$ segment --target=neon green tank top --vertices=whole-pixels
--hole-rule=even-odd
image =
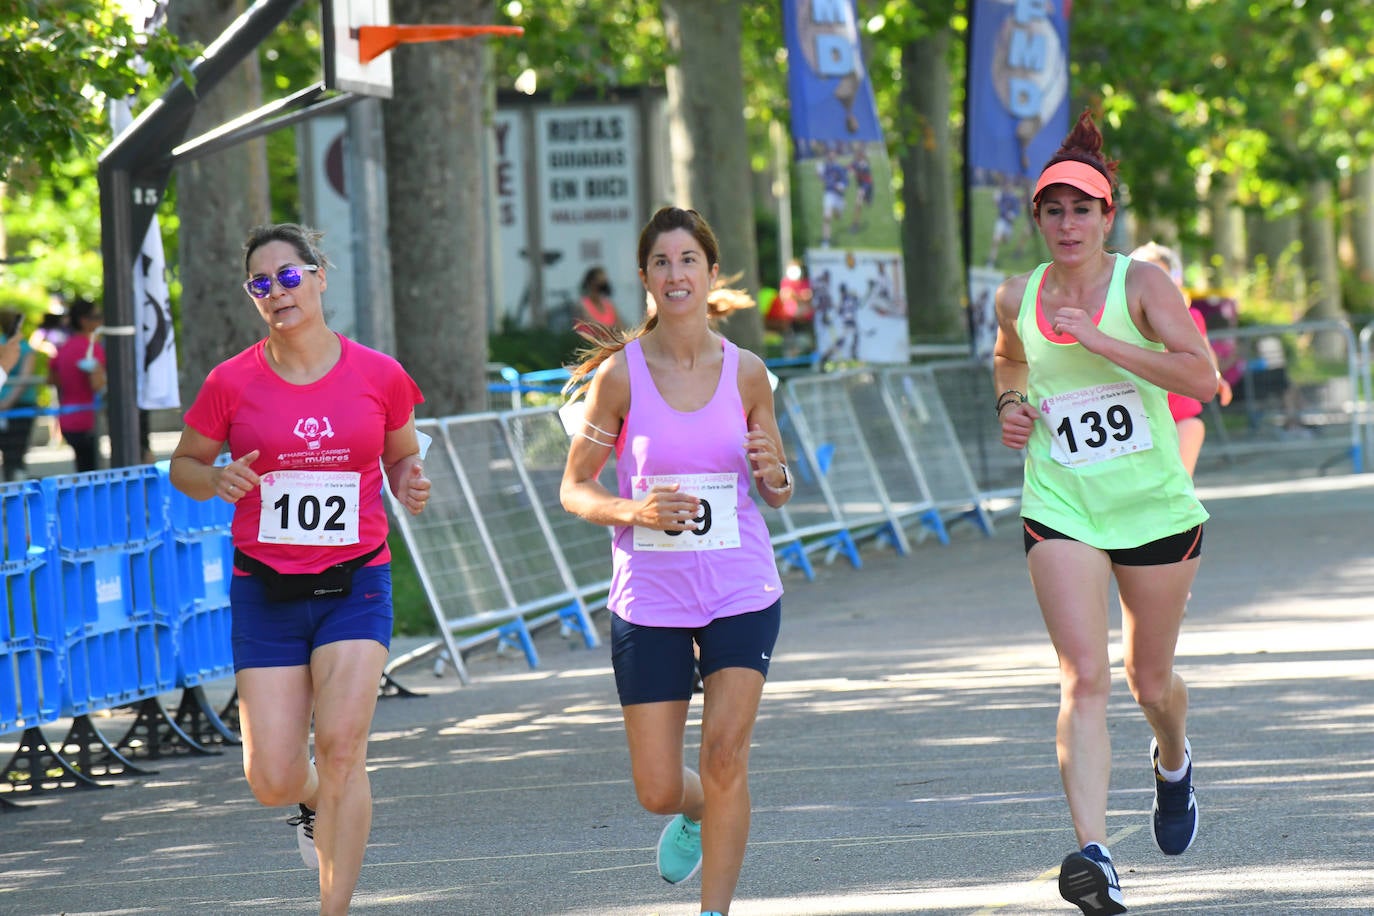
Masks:
[[[1027,443],[1022,515],[1099,549],[1131,548],[1190,529],[1208,519],[1181,460],[1176,428],[1168,407],[1166,391],[1069,339],[1056,343],[1038,319],[1040,291],[1049,264],[1042,264],[1030,275],[1016,322],[1029,366],[1027,398],[1042,412]],[[1099,329],[1110,336],[1147,349],[1163,352],[1164,346],[1141,335],[1129,313],[1125,289],[1129,258],[1118,253],[1106,300],[1097,322]]]

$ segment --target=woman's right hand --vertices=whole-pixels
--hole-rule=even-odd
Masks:
[[[678,531],[693,528],[696,524],[695,520],[700,511],[700,499],[690,494],[680,493],[678,484],[654,486],[640,503],[636,513],[635,526],[666,531]]]
[[[250,466],[260,456],[260,450],[255,450],[241,456],[230,464],[218,469],[215,485],[215,494],[230,504],[234,504],[251,490],[259,485],[260,479]]]
[[[1034,421],[1040,417],[1039,411],[1029,403],[1022,402],[1007,405],[999,414],[1002,432],[1002,442],[1004,446],[1018,450],[1023,449],[1028,442]]]

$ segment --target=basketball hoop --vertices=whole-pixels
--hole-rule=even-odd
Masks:
[[[364,25],[356,28],[359,47],[359,63],[366,64],[400,44],[450,40],[490,35],[522,36],[525,28],[518,26],[481,25]]]

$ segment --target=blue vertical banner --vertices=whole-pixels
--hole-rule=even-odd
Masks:
[[[969,327],[974,356],[990,358],[996,334],[994,292],[1005,277],[1031,269],[1047,256],[1031,217],[1031,196],[1037,175],[1059,147],[1070,127],[1068,29],[1072,0],[971,0],[966,101],[965,162],[965,204],[966,250],[969,261]]]
[[[900,229],[895,216],[890,164],[863,55],[854,0],[782,0],[792,133],[796,157],[792,176],[799,203],[797,240],[803,251],[813,296],[816,355],[825,363],[908,361],[908,326],[900,247]]]

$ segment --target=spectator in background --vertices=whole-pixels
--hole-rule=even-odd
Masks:
[[[1283,435],[1302,438],[1312,436],[1314,431],[1302,424],[1299,390],[1290,378],[1287,365],[1287,351],[1281,338],[1272,334],[1253,339],[1252,351],[1247,355],[1246,339],[1226,334],[1213,339],[1212,345],[1221,377],[1236,402],[1243,402],[1252,428],[1260,425],[1265,405],[1277,402],[1283,413]],[[1238,307],[1234,298],[1212,294],[1195,297],[1193,305],[1204,313],[1208,328],[1213,331],[1236,329],[1239,324]]]
[[[30,342],[37,352],[44,358],[45,366],[50,366],[53,358],[62,345],[71,335],[67,323],[65,302],[58,296],[54,296],[48,312],[44,315]],[[54,412],[45,415],[44,420],[47,430],[47,443],[51,448],[62,444],[60,417]],[[49,384],[40,391],[40,406],[51,408],[57,407],[55,387]]]
[[[104,349],[95,337],[103,322],[103,315],[97,305],[89,299],[77,298],[68,310],[70,337],[60,346],[49,365],[49,378],[56,387],[61,410],[60,425],[63,439],[74,449],[76,472],[94,471],[98,463],[98,445],[97,400],[106,388],[106,358]]]
[[[1189,475],[1193,475],[1206,434],[1206,425],[1202,418],[1203,405],[1201,401],[1170,391],[1168,395],[1169,407],[1177,429],[1181,456]],[[1173,249],[1152,241],[1135,249],[1130,255],[1132,259],[1154,264],[1164,270],[1188,300],[1189,296],[1184,283],[1182,259]],[[1217,370],[1218,388],[1217,397],[1222,407],[1230,404],[1232,397],[1231,385]],[[1200,333],[1206,338],[1206,322],[1203,313],[1189,302],[1189,313]],[[1218,357],[1213,349],[1212,356],[1215,365]]]
[[[778,293],[771,305],[765,319],[765,327],[782,335],[784,356],[792,356],[797,352],[798,333],[809,328],[813,314],[811,285],[805,267],[799,259],[793,258],[789,263],[779,284]]]
[[[580,302],[581,314],[573,326],[580,334],[589,322],[614,330],[620,326],[620,319],[612,298],[612,287],[605,269],[600,266],[594,266],[585,273],[580,286],[581,297]]]
[[[6,482],[28,479],[25,458],[36,414],[41,387],[40,380],[34,378],[39,354],[30,343],[24,331],[22,314],[4,309],[0,314],[0,328],[5,342],[17,341],[19,354],[14,370],[0,387],[0,455],[3,459],[3,477]],[[16,411],[18,415],[6,415],[11,411]]]
[[[1213,339],[1209,338],[1222,378],[1233,389],[1233,395],[1238,396],[1247,365],[1237,338],[1228,333]],[[1238,327],[1238,308],[1235,299],[1226,296],[1207,294],[1193,297],[1191,306],[1203,314],[1208,332],[1220,330],[1229,331]]]

